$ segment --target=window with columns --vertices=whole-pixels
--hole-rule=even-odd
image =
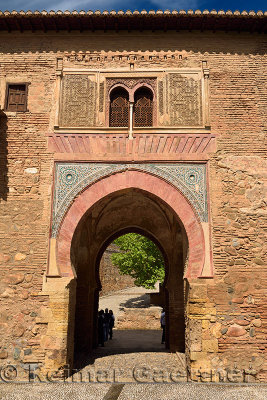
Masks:
[[[112,90],[110,94],[110,101],[109,124],[110,127],[129,127],[131,131],[132,127],[144,127],[153,126],[153,93],[148,87],[144,86],[139,87],[132,95],[132,99],[131,99],[127,90],[120,86],[118,86]]]

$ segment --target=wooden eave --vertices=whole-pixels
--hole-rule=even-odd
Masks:
[[[118,12],[112,11],[96,12],[88,11],[72,12],[66,11],[34,12],[0,11],[0,31],[7,31],[9,32],[18,31],[22,32],[29,31],[33,32],[40,31],[46,32],[51,31],[59,32],[60,31],[94,31],[98,30],[103,31],[167,31],[194,30],[203,31],[207,30],[216,31],[238,31],[266,33],[267,29],[267,12],[242,11],[244,12],[234,11],[202,11],[198,10],[194,11],[162,11],[134,11]]]

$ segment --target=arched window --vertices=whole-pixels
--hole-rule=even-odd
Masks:
[[[128,127],[129,125],[129,95],[127,91],[123,88],[121,87],[117,87],[111,92],[110,99],[110,112],[109,125],[112,127]]]
[[[153,95],[151,91],[151,90],[146,87],[142,87],[138,89],[137,89],[134,96],[134,125],[135,127],[139,127],[152,126],[153,124]]]

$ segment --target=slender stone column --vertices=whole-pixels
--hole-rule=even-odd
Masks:
[[[204,80],[203,85],[203,97],[202,97],[204,109],[204,123],[205,127],[210,127],[210,123],[209,106],[209,70],[207,67],[207,62],[205,61],[202,62]]]
[[[130,108],[129,113],[130,113],[129,118],[129,139],[133,139],[133,109],[134,103],[131,102],[130,104]]]
[[[57,70],[56,73],[56,77],[55,96],[55,102],[56,106],[55,111],[55,121],[54,126],[57,127],[59,126],[59,122],[60,104],[60,96],[61,86],[62,74],[62,70]]]

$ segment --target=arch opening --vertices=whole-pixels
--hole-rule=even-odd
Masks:
[[[75,322],[75,348],[76,354],[83,352],[88,353],[98,345],[97,319],[99,306],[99,295],[101,291],[101,280],[99,274],[100,261],[105,250],[114,239],[126,233],[133,232],[141,234],[153,240],[162,252],[165,266],[165,278],[161,289],[159,305],[166,308],[166,348],[172,351],[184,352],[185,346],[185,326],[184,303],[185,293],[183,277],[188,248],[187,236],[177,216],[169,206],[159,198],[151,193],[135,188],[129,188],[116,191],[100,200],[84,214],[76,228],[72,239],[71,250],[71,263],[76,272],[77,278]]]
[[[153,126],[153,94],[151,90],[147,87],[146,86],[142,86],[136,90],[134,94],[134,126],[136,127],[140,127]]]
[[[129,125],[129,95],[128,91],[124,88],[120,86],[117,86],[111,91],[110,96],[110,108],[109,125],[112,127],[128,127]]]
[[[70,206],[64,217],[59,229],[54,247],[54,259],[52,252],[51,260],[55,260],[48,272],[48,277],[50,272],[58,271],[58,275],[64,278],[63,282],[73,283],[70,293],[70,303],[68,315],[68,332],[67,347],[69,354],[73,354],[74,336],[75,329],[75,350],[91,353],[96,341],[96,317],[98,308],[99,284],[97,265],[97,261],[109,242],[119,234],[135,230],[139,230],[156,241],[166,258],[165,296],[169,315],[169,332],[166,339],[169,343],[168,347],[171,352],[184,351],[185,347],[185,304],[188,300],[189,285],[185,287],[183,278],[194,279],[201,275],[205,264],[205,252],[206,246],[203,226],[190,203],[184,195],[172,185],[165,180],[152,174],[131,168],[99,179],[79,193]],[[72,304],[76,297],[76,309]],[[187,340],[186,349],[191,345]]]

